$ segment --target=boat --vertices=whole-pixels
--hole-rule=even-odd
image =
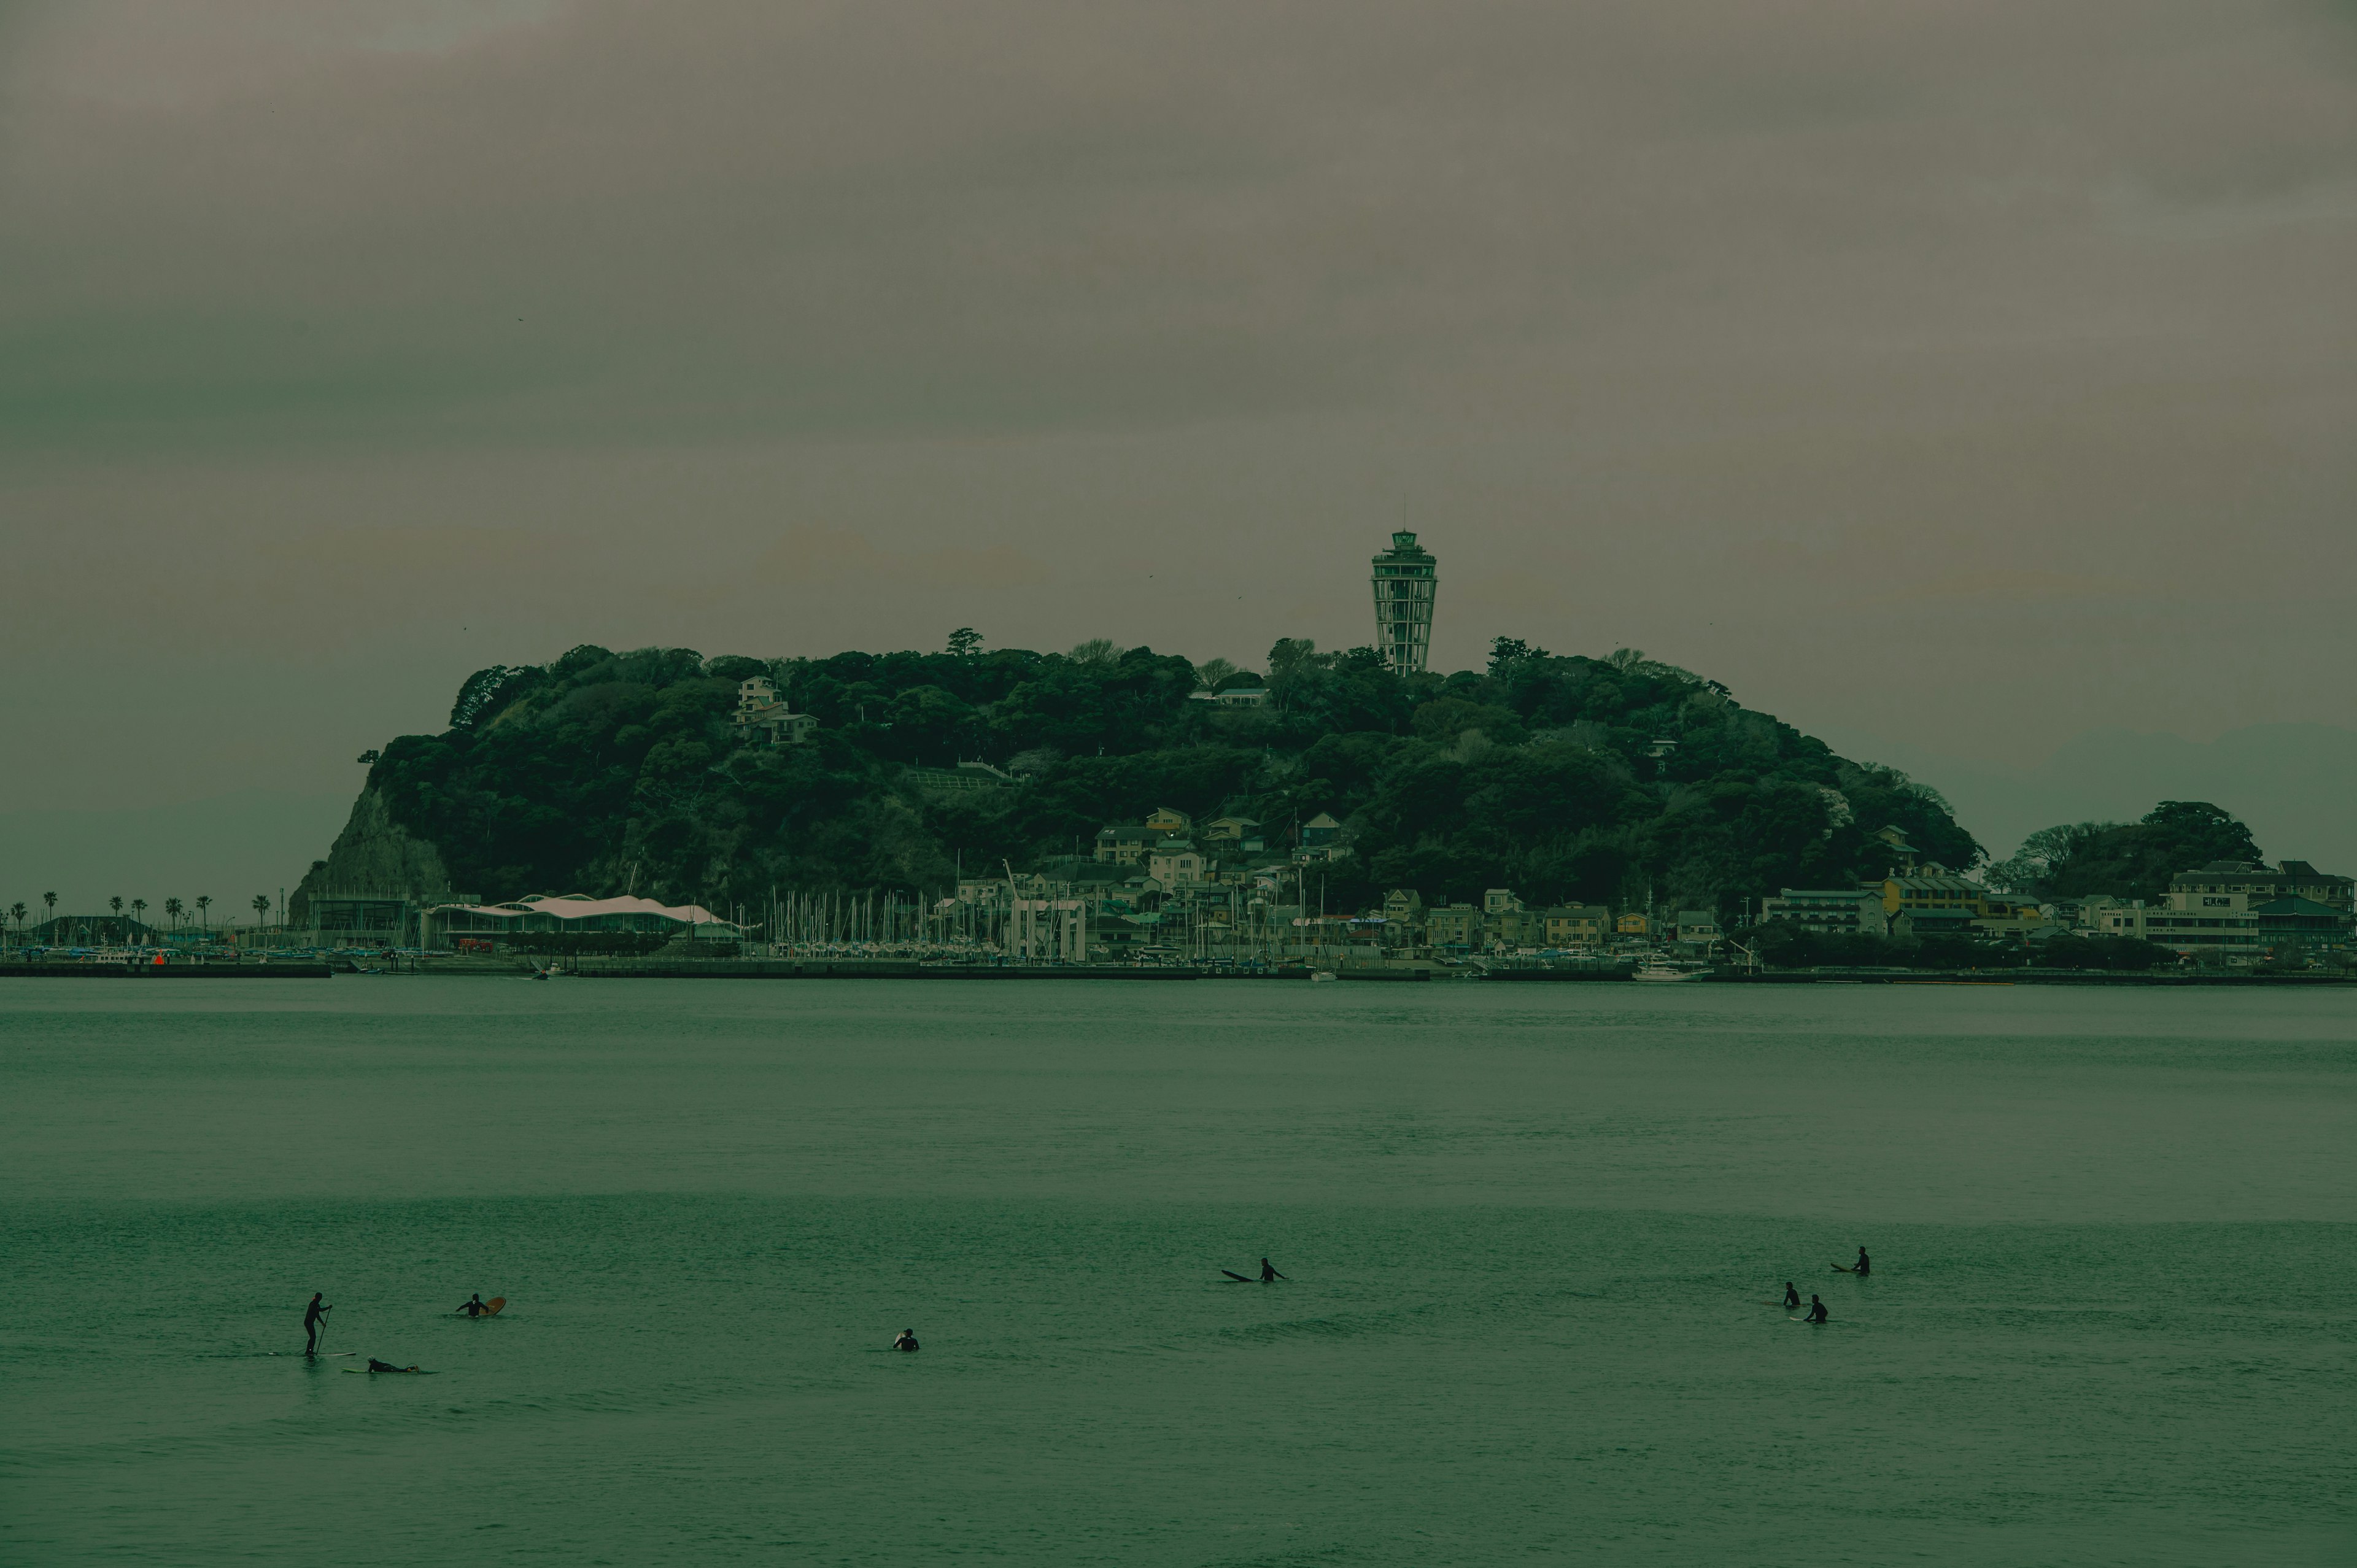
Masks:
[[[1655,960],[1638,968],[1630,978],[1637,981],[1662,983],[1688,982],[1706,978],[1709,972],[1700,965],[1681,966],[1669,961]]]

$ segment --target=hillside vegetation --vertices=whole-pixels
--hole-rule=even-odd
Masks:
[[[1507,886],[1526,898],[1721,908],[1790,886],[1838,885],[1888,870],[1894,853],[1872,832],[1896,825],[1926,858],[1963,869],[1981,855],[1936,793],[1889,769],[1847,760],[1705,679],[1625,650],[1607,659],[1562,656],[1501,639],[1486,671],[1395,677],[1369,649],[1331,654],[1289,639],[1270,650],[1268,706],[1236,710],[1189,700],[1200,685],[1246,680],[1229,667],[1098,642],[1062,654],[971,649],[952,653],[842,653],[823,660],[705,659],[687,650],[576,648],[548,666],[485,670],[466,682],[444,733],[399,737],[372,757],[366,800],[406,840],[431,846],[454,886],[497,900],[538,892],[637,893],[670,900],[759,904],[772,886],[944,888],[957,870],[1083,852],[1096,831],[1169,804],[1201,820],[1230,812],[1261,819],[1273,852],[1320,811],[1344,822],[1355,855],[1328,872],[1329,907],[1348,909],[1404,886],[1434,901]],[[740,749],[730,726],[738,681],[763,674],[823,725],[813,745]],[[986,759],[1024,779],[1019,789],[929,798],[907,770]],[[338,880],[323,861],[306,887]]]

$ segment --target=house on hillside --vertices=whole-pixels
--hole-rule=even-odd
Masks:
[[[792,713],[790,703],[778,695],[773,682],[766,677],[755,677],[740,682],[737,704],[733,722],[739,745],[771,746],[804,745],[813,738],[819,723],[814,715]]]

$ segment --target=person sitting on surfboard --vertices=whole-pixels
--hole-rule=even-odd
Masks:
[[[1799,1308],[1800,1299],[1795,1284],[1788,1280],[1785,1286],[1784,1305],[1788,1310]]]
[[[1261,1272],[1260,1278],[1262,1283],[1271,1283],[1286,1278],[1274,1269],[1268,1258],[1265,1257],[1261,1261]]]
[[[1813,1323],[1823,1324],[1828,1320],[1828,1311],[1819,1296],[1813,1294],[1811,1297],[1811,1307],[1804,1320]]]
[[[457,1311],[471,1317],[481,1316],[489,1310],[479,1293],[475,1293],[469,1301],[462,1305]]]
[[[371,1357],[368,1361],[368,1370],[371,1373],[416,1373],[422,1369],[417,1366],[401,1367],[389,1364]]]
[[[1857,1260],[1851,1272],[1861,1277],[1867,1276],[1870,1273],[1870,1262],[1866,1249],[1861,1246],[1857,1251]]]
[[[323,1305],[323,1293],[315,1293],[304,1315],[303,1324],[307,1336],[306,1356],[309,1356],[315,1353],[322,1320],[326,1313],[332,1310],[331,1306]]]
[[[894,1351],[916,1352],[920,1348],[911,1328],[904,1328],[896,1338],[891,1347]]]

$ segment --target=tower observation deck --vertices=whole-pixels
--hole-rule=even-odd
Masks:
[[[1393,548],[1372,558],[1372,587],[1377,636],[1375,645],[1391,669],[1400,674],[1423,671],[1427,665],[1437,586],[1437,564],[1435,556],[1417,546],[1415,532],[1403,531],[1393,533]]]

